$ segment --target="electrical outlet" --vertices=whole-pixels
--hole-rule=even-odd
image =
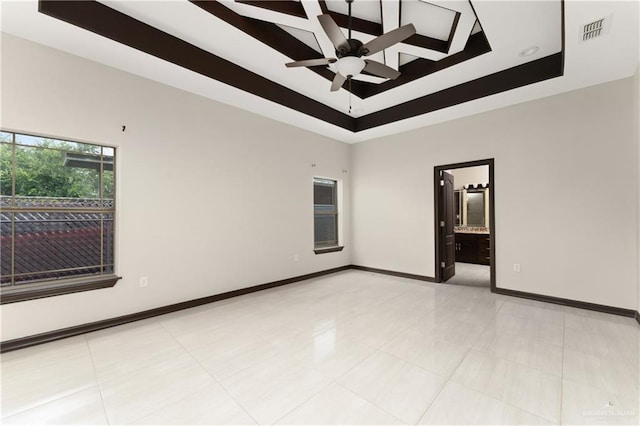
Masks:
[[[519,264],[513,264],[513,271],[519,273],[521,270],[521,265]]]
[[[147,287],[148,285],[148,277],[146,276],[141,276],[139,280],[139,286],[142,287]]]
[[[296,262],[300,261],[299,260],[299,254],[294,254],[293,259]]]

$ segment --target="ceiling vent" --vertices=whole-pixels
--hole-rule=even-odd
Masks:
[[[610,27],[612,14],[608,16],[604,17],[583,25],[580,31],[580,42],[588,41],[608,34]]]

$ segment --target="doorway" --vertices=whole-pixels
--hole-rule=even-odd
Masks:
[[[443,165],[434,167],[434,207],[435,229],[435,282],[462,283],[466,285],[486,285],[486,275],[488,274],[488,286],[493,293],[496,287],[495,230],[495,201],[494,158],[475,161]],[[475,178],[476,182],[465,182],[474,179],[466,176],[474,176],[472,167],[485,172],[484,178]],[[455,174],[466,177],[455,181]]]

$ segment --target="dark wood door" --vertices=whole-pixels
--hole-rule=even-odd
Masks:
[[[443,171],[441,176],[440,189],[440,209],[439,220],[441,240],[440,258],[441,276],[443,282],[448,280],[455,275],[455,235],[454,231],[455,219],[454,176]]]

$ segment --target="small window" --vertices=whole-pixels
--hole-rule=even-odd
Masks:
[[[338,246],[338,226],[337,181],[328,179],[314,178],[314,247],[318,249]]]
[[[114,283],[114,253],[115,177],[114,170],[115,148],[1,131],[0,136],[0,233],[1,246],[0,267],[0,283],[2,290],[2,303],[107,287],[107,281]]]

